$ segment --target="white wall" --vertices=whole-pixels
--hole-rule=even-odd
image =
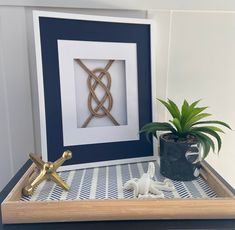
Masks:
[[[0,5],[11,6],[28,6],[39,7],[37,6],[46,7],[50,7],[73,8],[80,8],[86,9],[84,8],[97,9],[119,9],[124,10],[128,9],[135,10],[147,10],[151,9],[170,10],[224,10],[228,11],[235,10],[235,4],[234,0],[183,0],[134,0],[136,1],[130,0],[120,0],[116,1],[104,0],[63,0],[65,1],[57,0],[52,0],[54,1],[48,0],[1,0]]]
[[[79,1],[53,1],[53,6],[51,1],[43,0],[39,2],[29,0],[21,1],[2,1],[0,3],[0,149],[1,147],[0,158],[6,161],[0,160],[0,190],[26,160],[29,152],[40,149],[37,96],[37,91],[32,26],[31,22],[32,18],[31,13],[32,9],[51,10],[92,14],[143,18],[147,16],[156,20],[156,43],[157,97],[164,98],[169,97],[181,103],[184,98],[192,99],[204,98],[203,104],[210,105],[210,111],[219,119],[225,120],[235,127],[235,119],[233,105],[233,75],[235,71],[233,63],[234,57],[234,25],[234,14],[231,10],[235,10],[235,2],[231,1],[203,0],[204,1],[184,0],[175,1],[171,0],[164,1],[160,0],[137,1],[121,0],[117,2],[111,2],[107,0]],[[235,156],[232,150],[234,146],[233,140],[234,132],[228,132],[223,138],[223,148],[219,157],[211,155],[208,160],[235,188],[235,176],[233,164]],[[158,106],[158,120],[164,120],[168,117],[163,107]],[[78,7],[89,8],[104,8],[113,10],[78,9]],[[229,12],[215,10],[230,10]],[[202,9],[207,11],[197,11]],[[48,8],[41,7],[46,5]],[[138,11],[129,11],[134,9]],[[188,11],[179,11],[183,9]],[[13,5],[21,5],[16,7]]]
[[[0,97],[0,160],[0,190],[26,161],[28,153],[34,150],[34,146],[31,98],[28,59],[26,34],[25,17],[25,12],[24,8],[12,7],[1,7],[0,10]]]

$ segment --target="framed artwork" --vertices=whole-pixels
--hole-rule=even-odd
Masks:
[[[53,161],[60,157],[62,152],[68,149],[73,152],[73,158],[59,170],[65,170],[153,160],[156,155],[155,145],[147,141],[144,135],[139,134],[140,127],[153,120],[155,110],[153,103],[155,88],[153,64],[153,55],[151,51],[153,45],[152,30],[152,21],[145,19],[133,19],[83,15],[51,12],[34,11],[34,27],[37,67],[37,72],[40,113],[41,143],[42,156],[44,160]]]

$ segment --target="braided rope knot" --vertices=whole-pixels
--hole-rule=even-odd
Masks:
[[[94,115],[93,116],[101,118],[109,115],[113,105],[113,99],[112,95],[110,91],[111,85],[111,77],[109,73],[109,72],[104,69],[100,68],[98,68],[92,71],[93,75],[89,75],[88,80],[89,95],[88,96],[88,106],[90,113]],[[95,91],[98,85],[99,86],[104,90],[104,94],[101,100],[100,101],[95,92]],[[104,78],[105,76],[107,80],[107,84],[105,85],[99,77],[94,78],[94,75],[99,74],[97,73],[102,73]],[[93,108],[92,105],[92,101],[95,101],[97,107]],[[108,105],[109,106],[105,107],[104,103],[108,100]]]
[[[111,120],[114,125],[118,126],[120,125],[112,115],[111,112],[113,105],[113,99],[112,95],[110,91],[111,87],[111,76],[108,70],[111,66],[113,64],[114,60],[109,60],[105,68],[97,68],[91,71],[80,59],[76,59],[77,62],[80,66],[88,75],[87,83],[89,91],[88,98],[88,108],[90,112],[90,114],[83,124],[82,128],[88,127],[87,126],[92,119],[94,117],[101,118],[106,116]],[[98,86],[103,89],[104,93],[103,97],[100,100],[97,96],[95,91]],[[105,84],[102,80],[105,76],[107,80],[107,84]],[[92,106],[93,102],[95,102],[95,107]],[[106,102],[107,106],[106,108],[105,104]]]

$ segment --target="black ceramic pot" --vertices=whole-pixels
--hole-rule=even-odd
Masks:
[[[189,181],[195,179],[199,176],[200,164],[199,158],[200,154],[199,143],[195,140],[191,140],[188,142],[180,143],[182,142],[175,142],[173,138],[171,138],[171,134],[165,134],[160,136],[160,171],[162,175],[173,180],[184,181]]]

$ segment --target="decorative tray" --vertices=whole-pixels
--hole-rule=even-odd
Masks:
[[[225,182],[205,163],[202,164],[201,174],[199,178],[191,182],[172,181],[176,189],[174,192],[164,192],[164,199],[140,199],[134,198],[133,191],[123,190],[123,186],[125,182],[132,178],[137,178],[148,169],[148,162],[129,164],[68,171],[58,173],[71,187],[67,193],[54,183],[50,181],[44,182],[37,187],[33,195],[29,197],[22,196],[21,192],[23,187],[34,177],[36,165],[32,164],[1,205],[2,219],[4,224],[13,223],[28,223],[51,222],[82,221],[109,220],[160,219],[235,219],[235,197],[233,192]],[[165,179],[159,172],[159,166],[156,165],[155,179],[162,181]]]

